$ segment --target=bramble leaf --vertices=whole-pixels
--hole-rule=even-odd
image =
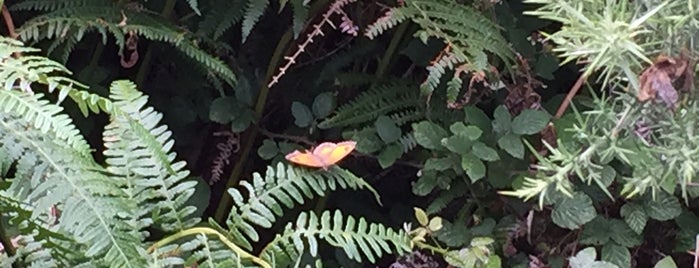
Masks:
[[[529,135],[537,133],[543,129],[549,123],[550,115],[544,111],[526,109],[512,120],[512,129],[513,133],[521,135]]]
[[[556,203],[551,215],[553,222],[557,225],[561,227],[573,230],[578,228],[582,225],[594,219],[597,214],[592,204],[592,201],[589,196],[581,192],[575,192],[572,198],[565,197],[561,199]]]

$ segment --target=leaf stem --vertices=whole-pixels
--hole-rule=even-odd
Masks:
[[[200,234],[211,236],[215,236],[230,249],[234,252],[240,257],[249,259],[253,262],[265,268],[270,268],[272,267],[269,263],[262,259],[255,256],[239,247],[234,243],[226,238],[224,235],[213,229],[208,227],[197,227],[184,230],[169,236],[157,242],[148,248],[148,253],[153,253],[156,249],[164,246],[184,237]]]

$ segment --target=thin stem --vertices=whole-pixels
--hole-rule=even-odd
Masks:
[[[225,189],[231,188],[238,183],[249,156],[257,136],[257,128],[248,128],[248,133],[245,144],[241,153],[241,158],[236,163],[226,184]],[[264,81],[270,81],[276,69],[277,64],[281,58],[284,52],[284,49],[293,36],[293,30],[289,29],[282,37],[278,44],[272,57],[268,65],[267,73]],[[221,199],[214,215],[214,219],[218,222],[223,222],[230,208],[232,200],[229,195],[224,194]],[[268,83],[263,82],[257,100],[255,108],[255,118],[261,118],[269,91]]]
[[[179,232],[169,236],[157,242],[147,249],[149,253],[153,253],[156,249],[164,246],[184,237],[191,236],[199,234],[210,236],[215,236],[230,249],[234,252],[239,256],[243,258],[249,259],[260,266],[266,268],[270,268],[272,267],[269,263],[262,259],[255,256],[241,248],[231,241],[227,239],[224,235],[215,230],[211,228],[205,227],[196,227],[185,230]]]
[[[399,26],[394,34],[392,39],[382,59],[378,64],[377,70],[375,76],[377,79],[383,76],[392,60],[395,52],[398,46],[403,39],[404,34],[408,28],[409,23],[405,22]]]
[[[153,50],[152,45],[149,45],[146,51],[146,53],[140,65],[137,75],[136,80],[136,84],[140,86],[144,83],[147,77],[150,70],[150,62],[152,58]],[[161,16],[166,19],[169,19],[174,9],[177,0],[168,0],[163,8],[161,12]]]
[[[4,247],[4,251],[7,252],[8,256],[11,257],[15,255],[16,255],[16,249],[13,244],[10,237],[8,235],[5,231],[5,227],[2,222],[1,217],[0,218],[0,244]]]
[[[573,98],[577,93],[581,87],[587,76],[584,74],[582,74],[568,93],[563,101],[559,107],[555,115],[555,119],[560,119],[563,114],[571,102]]]

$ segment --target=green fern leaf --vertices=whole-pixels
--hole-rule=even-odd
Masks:
[[[365,259],[371,264],[386,253],[402,254],[411,250],[410,237],[401,230],[394,230],[379,224],[367,222],[364,218],[360,218],[358,222],[352,217],[345,217],[338,211],[332,212],[326,211],[319,216],[313,213],[304,212],[299,215],[295,223],[289,223],[282,234],[277,235],[261,252],[261,256],[268,260],[277,260],[277,265],[284,266],[285,262],[294,262],[307,250],[311,256],[318,256],[318,241],[316,237],[326,240],[330,245],[342,249],[349,258],[361,263]]]
[[[278,217],[282,216],[285,208],[292,208],[297,204],[302,204],[308,199],[318,196],[324,196],[327,191],[334,190],[339,187],[345,189],[367,189],[371,191],[378,201],[378,195],[367,182],[351,173],[335,166],[327,171],[310,171],[306,169],[287,167],[280,162],[276,168],[268,167],[265,177],[258,173],[253,174],[252,182],[243,181],[239,184],[245,189],[249,196],[246,200],[238,189],[229,189],[228,193],[232,196],[234,207],[227,221],[228,226],[232,236],[238,238],[247,237],[253,241],[259,241],[259,236],[255,230],[254,225],[266,228],[271,227]]]
[[[252,29],[261,17],[269,4],[269,0],[249,0],[246,8],[245,13],[244,19],[242,25],[242,42],[245,42],[250,33]]]

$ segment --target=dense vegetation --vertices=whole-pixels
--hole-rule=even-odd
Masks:
[[[1,0],[3,20],[0,41],[0,243],[0,267],[576,267],[696,267],[699,226],[699,182],[694,181],[699,171],[699,105],[695,91],[699,42],[699,1],[614,0],[399,0],[395,1],[303,0]],[[308,156],[321,168],[308,167],[284,159],[290,152],[341,141],[356,141],[356,149],[346,157],[337,148],[325,155]]]

